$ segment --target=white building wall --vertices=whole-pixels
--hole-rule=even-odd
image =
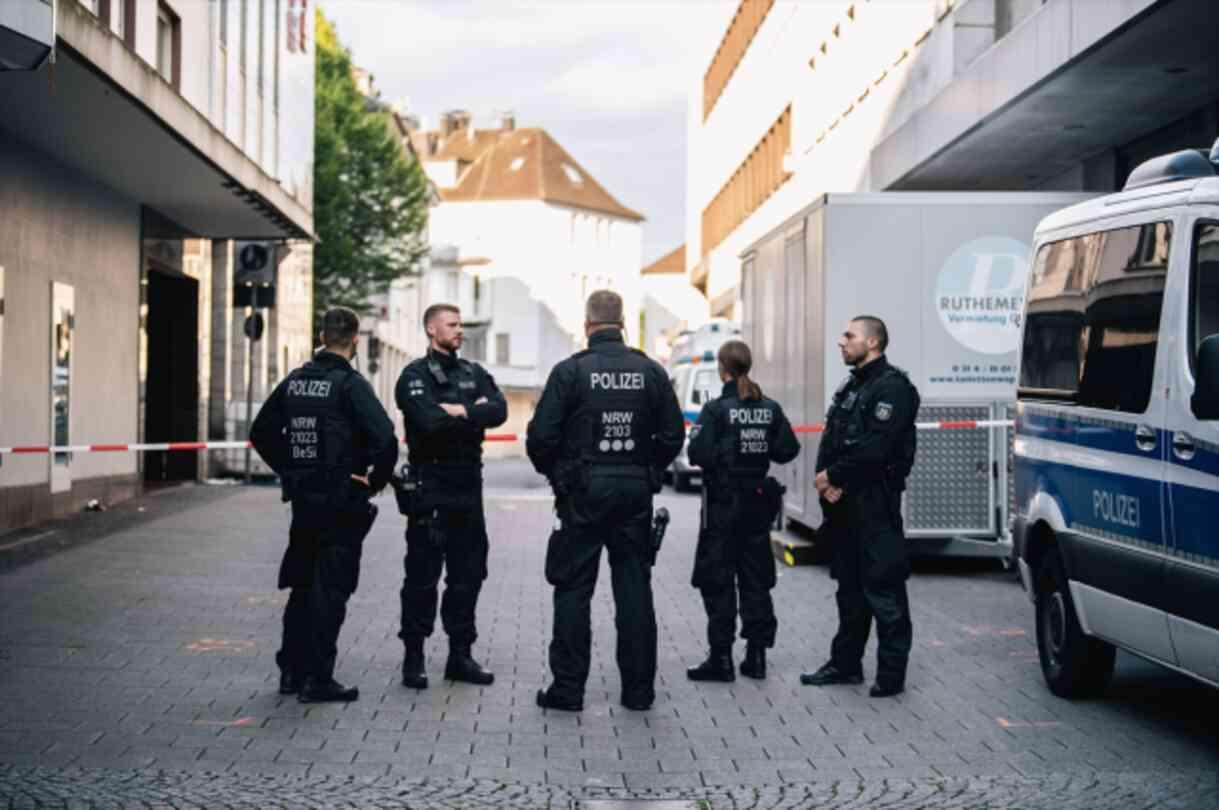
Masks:
[[[583,343],[584,300],[594,289],[610,288],[624,296],[624,318],[630,334],[637,324],[640,301],[637,270],[641,264],[642,238],[639,223],[537,200],[483,202],[442,203],[431,212],[430,230],[434,242],[458,246],[461,256],[489,259],[490,263],[477,268],[492,323],[487,338],[487,364],[502,384],[540,388],[553,364]],[[496,333],[510,333],[510,362],[500,370],[496,358]],[[434,285],[427,291],[434,297],[446,293]]]

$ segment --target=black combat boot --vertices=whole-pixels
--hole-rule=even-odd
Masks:
[[[349,688],[344,686],[331,678],[324,680],[309,676],[304,681],[298,696],[299,702],[304,703],[333,702],[351,702],[359,699],[359,689],[354,687]]]
[[[698,666],[686,669],[689,680],[700,681],[735,682],[735,672],[732,659],[731,647],[712,647],[706,660]]]
[[[489,685],[494,682],[494,674],[486,670],[472,657],[470,645],[451,645],[445,671],[445,678],[452,681],[459,681],[479,685]]]
[[[285,669],[281,671],[279,683],[279,693],[282,695],[292,695],[298,693],[304,680],[304,676],[300,673],[291,669]]]
[[[405,641],[405,653],[402,668],[402,683],[405,687],[415,689],[425,689],[429,686],[425,668],[425,658],[423,649],[424,643],[422,639]]]
[[[740,666],[741,674],[754,679],[764,679],[766,675],[766,648],[761,644],[750,642],[747,645],[746,655]]]

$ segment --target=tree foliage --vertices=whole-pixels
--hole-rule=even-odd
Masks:
[[[316,324],[326,309],[341,305],[365,313],[370,296],[383,293],[395,279],[415,271],[426,250],[425,234],[429,193],[427,181],[419,164],[405,152],[385,113],[360,94],[353,79],[351,55],[340,43],[333,26],[318,9],[316,33],[314,192],[314,225],[320,242],[314,249],[314,319]]]

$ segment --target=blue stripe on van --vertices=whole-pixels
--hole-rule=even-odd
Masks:
[[[1016,483],[1023,491],[1023,499],[1017,503],[1026,503],[1032,492],[1044,491],[1056,498],[1063,513],[1064,520],[1070,528],[1087,533],[1118,539],[1127,539],[1160,547],[1164,546],[1161,481],[1107,471],[1091,470],[1024,458],[1020,458],[1017,469],[1024,471]],[[1137,514],[1122,510],[1117,502],[1118,497],[1132,497],[1137,499],[1138,507]],[[1022,496],[1018,489],[1018,500]]]
[[[1050,411],[1025,407],[1021,407],[1017,421],[1017,434],[1037,438],[1058,441],[1091,449],[1135,456],[1141,458],[1157,458],[1171,435],[1163,429],[1154,429],[1157,450],[1150,453],[1137,449],[1134,436],[1138,418],[1131,421],[1101,418],[1064,411]]]

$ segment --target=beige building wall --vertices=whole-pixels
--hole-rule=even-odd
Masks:
[[[71,285],[75,291],[75,326],[71,375],[70,439],[74,444],[135,441],[137,437],[137,361],[138,357],[140,206],[57,165],[33,151],[0,135],[0,230],[0,265],[5,268],[4,354],[0,366],[0,446],[48,444],[51,440],[51,286],[54,281]],[[48,484],[50,459],[46,454],[6,455],[0,468],[0,530],[51,517],[54,508]],[[107,499],[137,488],[136,457],[126,453],[76,454],[71,461],[72,488],[57,499],[55,513],[76,508],[92,497]]]

